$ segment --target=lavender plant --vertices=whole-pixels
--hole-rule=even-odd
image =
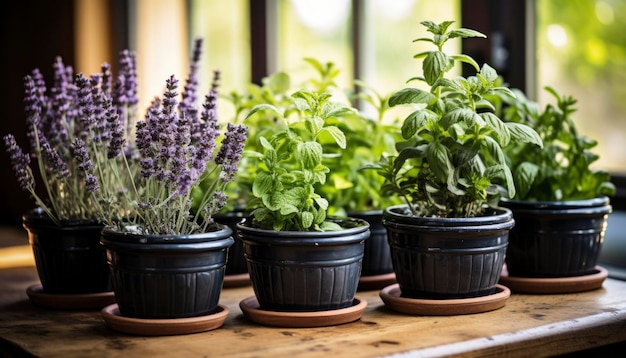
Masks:
[[[241,158],[248,128],[243,125],[229,124],[222,137],[219,128],[216,102],[219,74],[216,70],[211,89],[205,97],[201,109],[197,105],[198,82],[197,75],[201,52],[202,41],[198,39],[195,43],[189,74],[179,100],[178,81],[173,75],[166,80],[166,87],[162,97],[154,99],[148,109],[144,120],[136,122],[137,167],[141,170],[138,174],[127,165],[125,173],[117,173],[115,164],[111,169],[114,179],[122,183],[128,181],[131,185],[121,186],[123,192],[106,190],[94,192],[100,203],[104,203],[101,220],[118,231],[145,234],[179,235],[204,232],[212,229],[213,217],[227,203],[226,185],[233,180]],[[191,192],[201,182],[208,186],[197,204],[193,205]],[[98,174],[99,179],[108,180],[109,176],[104,171]]]
[[[39,68],[24,77],[24,104],[30,152],[24,153],[13,134],[4,135],[4,142],[21,189],[30,193],[36,204],[58,225],[67,222],[99,220],[101,210],[91,193],[99,189],[100,184],[93,175],[94,165],[84,153],[76,148],[76,143],[102,153],[101,158],[113,158],[124,148],[129,155],[133,150],[126,140],[128,135],[127,128],[131,128],[135,119],[137,101],[135,79],[135,57],[130,51],[123,51],[120,55],[120,71],[114,81],[109,64],[103,63],[100,73],[87,78],[80,74],[74,74],[73,68],[64,64],[62,58],[58,57],[53,65],[54,81],[49,91]],[[36,173],[45,187],[45,195],[39,195],[36,186]],[[36,161],[37,172],[31,168],[31,160]]]
[[[226,201],[223,187],[234,178],[246,138],[247,126],[230,124],[222,140],[217,121],[216,97],[219,72],[215,73],[213,86],[204,101],[202,110],[197,107],[197,73],[203,40],[199,39],[194,42],[194,51],[189,74],[179,103],[178,96],[178,81],[173,75],[167,80],[163,98],[155,98],[142,121],[136,121],[136,77],[134,67],[134,56],[129,50],[121,53],[121,73],[113,84],[108,64],[103,65],[102,73],[86,77],[81,73],[69,80],[70,70],[58,63],[51,99],[41,95],[46,92],[37,70],[26,78],[26,100],[27,118],[32,129],[30,137],[48,195],[48,200],[38,197],[35,191],[33,174],[29,166],[29,156],[23,153],[12,135],[5,136],[5,140],[20,185],[31,192],[37,202],[55,222],[60,223],[68,218],[91,219],[121,231],[145,234],[189,234],[208,230],[212,222],[212,214],[218,212]],[[212,183],[195,211],[191,210],[190,192],[203,179]]]

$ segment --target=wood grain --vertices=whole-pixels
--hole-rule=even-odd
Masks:
[[[229,308],[229,316],[222,327],[212,331],[181,336],[143,337],[116,332],[106,326],[99,311],[63,311],[40,308],[32,305],[25,292],[28,286],[38,283],[35,267],[0,268],[0,354],[14,345],[35,356],[56,357],[163,357],[290,357],[317,357],[324,356],[347,357],[404,356],[408,354],[422,356],[543,356],[561,354],[618,342],[626,341],[626,282],[608,278],[600,289],[582,293],[547,295],[511,294],[504,307],[493,311],[477,314],[446,316],[420,316],[397,313],[385,307],[377,290],[358,292],[358,296],[368,301],[367,309],[359,321],[335,326],[312,328],[285,328],[264,326],[244,319],[238,303],[253,294],[252,287],[224,288],[220,302]]]

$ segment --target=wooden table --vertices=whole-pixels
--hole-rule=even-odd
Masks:
[[[342,325],[317,328],[282,328],[268,327],[245,320],[238,306],[239,301],[254,294],[250,286],[224,289],[220,301],[231,311],[223,326],[213,331],[179,336],[151,337],[134,336],[114,331],[106,326],[99,311],[60,311],[36,307],[27,299],[26,288],[39,282],[34,266],[0,268],[0,356],[21,356],[26,353],[42,357],[310,357],[318,356],[335,357],[405,356],[409,351],[414,356],[543,356],[561,354],[626,341],[626,282],[609,278],[604,281],[602,288],[582,293],[547,295],[512,294],[502,309],[476,314],[452,316],[415,316],[397,313],[388,309],[379,297],[379,291],[360,291],[356,295],[368,301],[368,307],[360,320]]]

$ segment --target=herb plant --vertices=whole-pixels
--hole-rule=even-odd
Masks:
[[[320,185],[319,192],[329,200],[329,215],[348,216],[353,213],[384,209],[385,207],[400,203],[399,198],[395,195],[383,195],[380,189],[385,179],[372,170],[362,170],[366,167],[376,162],[384,155],[392,155],[396,153],[395,142],[401,139],[399,121],[394,118],[390,119],[387,115],[389,109],[387,96],[382,95],[362,81],[356,81],[359,90],[354,97],[371,105],[375,110],[373,117],[367,115],[362,111],[333,120],[329,123],[337,126],[344,132],[347,142],[346,148],[339,151],[335,148],[329,148],[329,154],[324,162],[330,167],[330,173],[327,181]]]
[[[325,183],[329,169],[323,162],[325,146],[331,144],[346,148],[346,139],[343,132],[336,126],[326,124],[330,119],[344,116],[353,112],[352,108],[332,99],[332,94],[303,89],[292,94],[297,111],[284,111],[271,104],[261,104],[254,107],[249,113],[247,118],[259,115],[273,115],[282,122],[282,126],[275,127],[275,131],[260,137],[261,151],[246,151],[246,155],[260,160],[252,188],[253,198],[248,206],[251,210],[252,225],[260,228],[281,231],[332,231],[342,229],[338,224],[327,220],[328,201],[315,191],[316,186]]]
[[[91,194],[103,186],[92,173],[93,163],[83,160],[76,147],[89,148],[103,160],[116,157],[123,151],[132,156],[133,149],[129,130],[134,125],[137,102],[136,91],[135,58],[132,52],[125,50],[120,53],[120,72],[114,79],[109,64],[103,63],[101,73],[86,77],[81,73],[75,74],[73,68],[64,64],[62,58],[58,57],[53,65],[54,79],[52,86],[48,89],[39,68],[24,77],[24,102],[30,153],[25,153],[11,133],[4,136],[5,146],[11,158],[12,166],[21,188],[33,197],[36,204],[57,224],[87,220],[96,221],[100,219],[100,205]],[[36,174],[30,166],[31,158],[35,159],[39,177],[45,187],[45,196],[41,196],[36,189]],[[117,192],[120,188],[101,188]]]
[[[609,196],[615,194],[615,187],[610,181],[610,173],[599,169],[592,169],[592,164],[600,157],[591,150],[597,145],[597,141],[579,134],[572,116],[576,109],[577,100],[571,96],[561,95],[552,87],[544,87],[556,100],[556,105],[547,104],[542,111],[538,103],[528,100],[521,91],[516,91],[516,97],[502,97],[504,104],[503,116],[506,121],[525,124],[533,128],[539,133],[544,145],[543,149],[523,143],[517,143],[507,148],[506,153],[512,169],[515,181],[518,185],[516,194],[513,199],[528,201],[563,201],[587,199],[605,195]]]
[[[388,195],[397,194],[405,201],[412,215],[421,216],[456,217],[470,217],[482,215],[487,206],[497,206],[499,195],[496,183],[505,188],[511,197],[515,194],[513,177],[502,148],[513,142],[524,142],[541,147],[542,143],[537,133],[526,125],[512,122],[506,123],[495,115],[495,106],[487,99],[498,93],[513,95],[509,89],[498,85],[498,75],[494,69],[485,63],[481,68],[471,57],[462,54],[452,55],[443,52],[443,46],[449,39],[486,36],[478,31],[462,28],[448,30],[453,21],[445,21],[439,24],[426,20],[422,24],[433,37],[414,40],[432,43],[437,49],[417,54],[415,58],[422,59],[422,75],[411,79],[425,82],[429,89],[411,87],[395,92],[389,99],[389,106],[410,105],[415,107],[415,111],[408,115],[401,126],[403,141],[397,143],[398,155],[385,158],[374,168],[386,179],[381,191]],[[457,62],[469,64],[477,71],[476,76],[447,78],[447,74]]]
[[[163,98],[156,98],[148,109],[144,120],[131,124],[136,112],[136,82],[133,53],[126,51],[122,53],[122,73],[113,84],[108,64],[103,65],[102,73],[86,77],[81,73],[72,78],[70,69],[57,62],[55,84],[49,97],[44,96],[43,81],[36,70],[26,81],[26,101],[27,119],[32,130],[30,138],[49,195],[49,204],[35,195],[33,175],[28,166],[29,156],[23,153],[11,135],[5,136],[5,142],[11,155],[20,185],[33,193],[38,204],[57,222],[69,219],[92,219],[123,232],[146,234],[188,234],[206,231],[212,223],[212,215],[220,210],[227,200],[223,188],[234,178],[246,138],[247,128],[243,125],[229,125],[224,136],[220,138],[216,107],[218,71],[214,80],[214,86],[204,100],[202,111],[197,106],[197,73],[202,42],[199,38],[195,43],[190,71],[179,101],[178,80],[173,76],[167,79]],[[193,212],[190,193],[195,184],[206,179],[210,184]]]

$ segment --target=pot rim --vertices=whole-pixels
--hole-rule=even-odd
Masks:
[[[386,207],[383,214],[383,224],[388,227],[400,228],[404,229],[411,228],[419,228],[419,230],[438,231],[442,228],[453,229],[456,231],[476,231],[499,230],[509,230],[514,226],[515,222],[513,218],[513,214],[510,209],[503,207],[494,208],[495,214],[472,217],[453,218],[433,217],[421,217],[399,213],[400,210],[406,210],[408,204],[400,204]]]
[[[102,239],[109,242],[114,242],[144,245],[145,244],[156,244],[169,245],[191,243],[200,243],[208,241],[214,241],[231,237],[233,232],[231,228],[227,225],[219,223],[214,223],[218,229],[202,233],[177,235],[169,234],[141,234],[122,232],[107,226],[102,229]]]
[[[568,215],[605,215],[612,212],[612,207],[610,204],[610,199],[606,196],[602,196],[590,199],[566,201],[527,201],[504,199],[501,200],[501,204],[517,213],[523,213],[545,215],[557,214]]]
[[[90,228],[100,230],[105,226],[96,220],[77,219],[71,220],[61,220],[60,225],[57,225],[44,211],[41,207],[36,207],[25,212],[22,216],[22,224],[26,229],[33,228],[42,229],[52,228],[58,230],[58,229],[69,230],[84,230]]]
[[[370,226],[368,222],[362,219],[347,217],[345,218],[329,218],[328,220],[335,222],[341,225],[341,223],[350,222],[352,226],[340,231],[278,231],[250,226],[251,221],[245,219],[236,225],[240,236],[246,234],[255,236],[255,240],[264,241],[280,241],[284,244],[292,243],[295,245],[310,242],[318,242],[319,240],[330,239],[336,240],[338,244],[341,243],[364,240],[370,236],[369,230]]]

